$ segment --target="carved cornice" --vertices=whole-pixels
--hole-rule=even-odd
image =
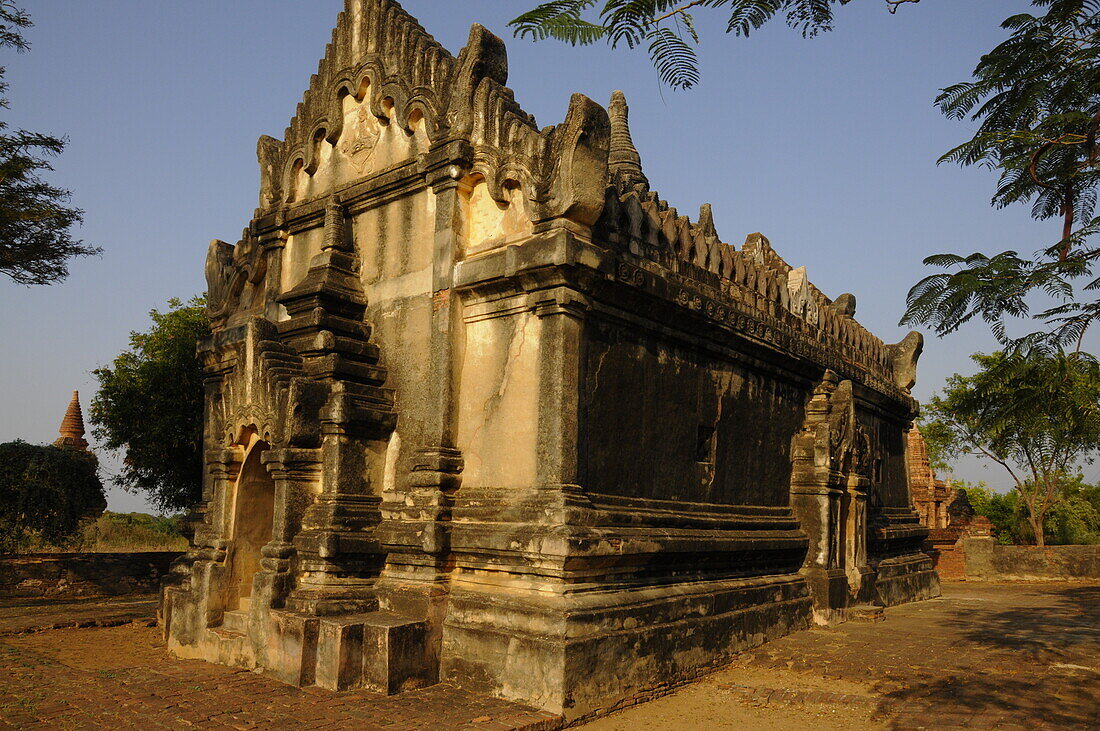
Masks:
[[[530,296],[518,301],[516,295],[563,286],[574,287],[593,299],[601,299],[598,283],[624,288],[638,297],[660,299],[673,306],[668,317],[686,331],[704,323],[714,327],[730,342],[749,341],[810,364],[818,371],[829,369],[884,397],[905,415],[916,412],[916,401],[889,378],[893,373],[882,365],[874,369],[856,346],[831,340],[783,307],[761,308],[757,299],[746,303],[738,286],[706,271],[694,271],[695,277],[671,271],[655,263],[625,252],[614,253],[563,230],[540,235],[458,264],[455,283],[467,303],[469,319],[494,316],[493,312],[534,307],[539,297]],[[628,308],[637,315],[639,307]]]

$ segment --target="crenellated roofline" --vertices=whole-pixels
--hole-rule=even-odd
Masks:
[[[807,280],[805,267],[794,268],[781,258],[762,234],[749,234],[740,250],[720,240],[708,203],[702,206],[697,221],[680,214],[652,189],[629,130],[629,109],[622,91],[614,92],[606,109],[583,95],[574,93],[564,122],[539,130],[533,117],[522,109],[507,84],[508,66],[504,41],[475,23],[465,46],[455,58],[394,0],[346,0],[329,45],[282,139],[260,137],[261,196],[256,218],[289,218],[290,207],[324,208],[321,199],[295,201],[286,195],[296,170],[315,171],[320,142],[335,143],[343,132],[343,100],[350,93],[384,125],[396,125],[409,134],[421,123],[433,152],[449,146],[448,161],[461,149],[458,174],[484,182],[491,197],[503,206],[511,202],[510,190],[521,189],[534,232],[565,224],[589,230],[600,243],[655,263],[676,275],[715,275],[734,299],[765,314],[789,313],[816,337],[839,343],[853,361],[882,380],[907,390],[914,366],[906,360],[921,349],[915,335],[895,346],[885,344],[855,320],[854,297],[845,294],[834,302]],[[318,195],[342,194],[339,189]]]

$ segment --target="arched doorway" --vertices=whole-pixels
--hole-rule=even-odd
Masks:
[[[226,609],[246,608],[252,591],[253,577],[260,568],[261,548],[271,540],[273,527],[275,488],[274,481],[261,461],[261,454],[268,449],[268,444],[251,433],[246,444],[244,459],[233,493],[231,567]]]

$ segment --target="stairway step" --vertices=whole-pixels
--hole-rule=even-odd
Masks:
[[[880,622],[886,620],[885,608],[880,606],[870,605],[856,605],[848,608],[848,616],[850,620],[855,621]]]
[[[243,640],[245,637],[245,633],[225,629],[222,627],[216,627],[209,630],[222,640],[229,641]]]
[[[360,687],[386,694],[390,694],[430,684],[436,682],[427,659],[427,621],[387,611],[374,611],[359,614],[323,617],[320,621],[319,630],[316,681],[317,685],[332,690]]]
[[[242,634],[246,634],[249,622],[249,614],[247,610],[238,609],[224,612],[222,624],[220,628],[226,631]]]

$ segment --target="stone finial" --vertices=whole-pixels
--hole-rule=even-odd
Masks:
[[[701,204],[698,225],[699,229],[703,232],[704,236],[712,236],[717,237],[717,233],[713,218],[712,208],[710,203]]]
[[[911,331],[903,340],[896,344],[886,346],[888,353],[892,360],[895,384],[904,391],[910,391],[916,382],[916,374],[917,362],[923,350],[923,335],[916,331]]]
[[[856,313],[856,299],[854,295],[850,293],[844,293],[839,296],[832,304],[833,309],[840,314],[850,317],[854,317]]]
[[[74,390],[71,400],[59,429],[59,438],[53,442],[54,446],[82,451],[88,451],[88,443],[84,438],[85,430],[78,392]]]
[[[328,251],[334,249],[341,251],[350,251],[345,234],[345,210],[338,196],[332,195],[325,209],[324,232],[324,238],[321,251]]]
[[[612,94],[608,111],[611,123],[611,135],[609,159],[609,169],[612,183],[624,191],[640,184],[644,190],[649,191],[649,182],[642,169],[640,156],[632,140],[629,128],[629,109],[623,92],[616,90]]]

